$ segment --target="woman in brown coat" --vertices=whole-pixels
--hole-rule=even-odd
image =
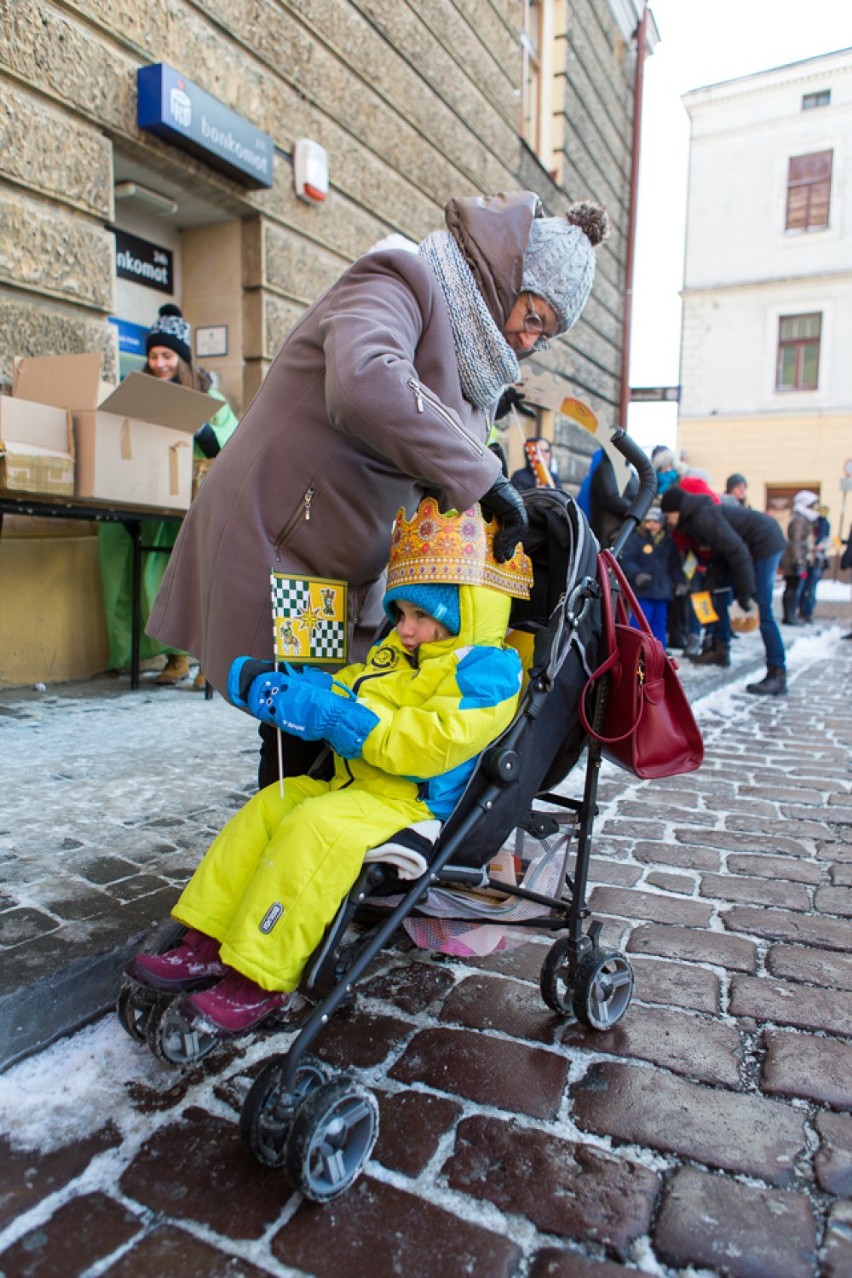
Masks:
[[[273,653],[269,573],[273,571],[346,580],[349,584],[350,661],[362,657],[382,620],[383,577],[393,519],[400,506],[412,513],[425,491],[437,491],[441,508],[465,510],[477,501],[504,524],[494,551],[509,558],[526,525],[523,505],[487,444],[494,407],[504,387],[519,381],[518,359],[574,325],[591,290],[595,266],[594,246],[607,234],[607,214],[590,201],[574,205],[565,216],[545,218],[537,195],[523,192],[452,200],[445,209],[447,230],[432,233],[414,253],[402,248],[375,252],[356,261],[305,313],[284,344],[234,435],[223,449],[186,516],[148,626],[148,633],[170,645],[197,654],[212,685],[224,693],[230,664],[240,654],[267,660]]]

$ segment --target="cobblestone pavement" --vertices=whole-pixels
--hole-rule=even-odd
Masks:
[[[184,1072],[167,1070],[107,1018],[0,1076],[0,1274],[7,1278],[48,1275],[313,1275],[317,1278],[461,1278],[613,1278],[628,1271],[687,1277],[847,1278],[852,1271],[852,714],[852,649],[837,626],[794,645],[788,698],[755,699],[742,692],[746,674],[763,666],[752,635],[735,644],[734,669],[683,671],[705,735],[707,762],[697,774],[646,784],[608,768],[604,772],[592,867],[591,911],[604,923],[603,943],[626,951],[637,975],[635,999],[623,1021],[605,1035],[554,1015],[542,1002],[537,983],[546,941],[467,964],[392,950],[375,962],[353,1010],[337,1016],[316,1044],[316,1054],[359,1075],[379,1096],[382,1132],[368,1168],[347,1196],[324,1208],[291,1193],[282,1173],[260,1167],[239,1142],[236,1120],[247,1084],[269,1054],[286,1049],[288,1034],[257,1036]],[[163,918],[201,850],[254,786],[255,726],[220,703],[181,690],[132,693],[99,682],[44,694],[0,693],[4,793],[12,804],[1,819],[0,1002],[7,1060],[30,1049],[25,1023],[35,1020],[44,1036],[112,996],[129,937]],[[582,763],[565,782],[565,793],[580,792]]]

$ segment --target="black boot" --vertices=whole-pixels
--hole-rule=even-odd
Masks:
[[[708,649],[695,656],[690,656],[689,660],[695,664],[704,665],[716,664],[723,667],[729,667],[731,663],[729,645],[716,643]]]
[[[746,691],[752,694],[778,696],[787,694],[786,670],[782,667],[768,666],[766,677],[758,683],[746,685]]]

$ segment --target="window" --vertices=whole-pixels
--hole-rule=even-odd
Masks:
[[[781,317],[779,321],[779,335],[776,380],[776,390],[815,390],[818,384],[821,325],[821,314],[815,314]]]
[[[542,32],[543,25],[542,0],[523,0],[523,23],[521,35],[522,64],[521,83],[521,135],[536,154],[541,154],[542,144]]]
[[[826,229],[829,224],[829,212],[833,151],[826,151],[809,155],[790,158],[788,166],[786,229],[801,231]]]
[[[802,102],[802,110],[807,110],[830,105],[831,95],[830,89],[803,95]]]

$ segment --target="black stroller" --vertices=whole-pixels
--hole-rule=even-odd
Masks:
[[[530,636],[532,652],[527,685],[513,723],[483,754],[461,799],[428,852],[428,870],[409,883],[401,883],[396,868],[380,860],[367,862],[306,970],[301,990],[315,1005],[286,1052],[271,1059],[256,1078],[241,1108],[240,1129],[244,1141],[259,1162],[284,1169],[292,1186],[314,1201],[329,1201],[348,1189],[367,1161],[378,1134],[378,1105],[372,1093],[351,1075],[336,1074],[323,1062],[307,1051],[336,1010],[351,1000],[356,982],[406,921],[430,913],[430,895],[459,896],[459,917],[468,918],[465,898],[484,889],[534,908],[518,911],[508,925],[552,932],[556,937],[540,969],[540,992],[547,1007],[599,1030],[607,1030],[625,1014],[633,993],[633,972],[625,955],[600,947],[601,923],[587,921],[586,893],[601,755],[600,744],[586,736],[578,717],[582,689],[600,662],[600,589],[597,568],[599,546],[573,499],[554,489],[539,488],[524,494],[531,529],[523,544],[535,567],[532,599],[513,605],[512,628]],[[489,879],[487,867],[512,833],[544,846],[558,844],[565,849],[552,892]],[[615,432],[612,443],[637,468],[641,487],[613,546],[616,556],[657,495],[656,476],[648,459],[623,432]],[[589,747],[583,796],[579,802],[552,792]],[[573,844],[573,873],[569,874],[569,852]],[[596,697],[606,697],[606,679]]]
[[[378,1136],[378,1105],[374,1095],[351,1074],[338,1074],[307,1050],[336,1011],[352,1001],[355,987],[377,954],[414,920],[432,920],[440,896],[442,921],[496,918],[501,927],[552,932],[555,937],[540,970],[540,993],[548,1008],[598,1030],[608,1030],[625,1014],[633,993],[633,972],[625,955],[600,947],[601,923],[589,923],[586,893],[602,746],[584,732],[580,719],[580,700],[587,681],[601,663],[601,590],[598,573],[599,545],[573,499],[556,489],[540,488],[524,493],[530,527],[523,545],[533,564],[534,580],[530,601],[514,601],[510,626],[524,638],[528,680],[513,722],[482,755],[459,802],[433,843],[409,839],[423,868],[415,878],[401,879],[398,865],[372,852],[305,971],[299,992],[312,1007],[285,1053],[273,1057],[257,1076],[243,1103],[239,1125],[244,1142],[261,1164],[284,1168],[291,1185],[313,1201],[329,1201],[347,1190],[363,1168]],[[204,1057],[218,1042],[182,1017],[180,1001],[125,982],[118,997],[118,1016],[124,1029],[165,1061],[185,1066]],[[612,548],[616,557],[657,496],[656,475],[647,456],[620,430],[611,442],[639,472],[640,488]],[[495,880],[487,868],[514,833],[516,857],[528,871],[520,884]],[[553,792],[588,748],[583,798],[575,800]],[[607,679],[601,679],[587,708],[596,726],[605,704]],[[159,937],[160,951],[176,943],[174,926]],[[503,902],[499,910],[482,909],[483,895]],[[534,857],[523,855],[528,846],[544,850]]]

